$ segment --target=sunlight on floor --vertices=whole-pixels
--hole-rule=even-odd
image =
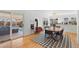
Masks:
[[[0,48],[17,48],[23,45],[23,38],[18,38],[20,39],[17,39],[5,42],[4,43],[0,43]]]

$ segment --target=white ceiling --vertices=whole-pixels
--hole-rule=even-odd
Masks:
[[[76,14],[77,12],[77,10],[40,10],[36,11],[36,13],[40,13],[51,14],[63,15],[64,14]]]
[[[14,12],[20,14],[28,14],[26,15],[31,14],[36,15],[47,16],[47,17],[55,15],[63,15],[67,14],[65,15],[72,14],[77,14],[77,10],[12,10],[10,11],[9,9],[9,12]]]
[[[13,10],[13,12],[19,13],[23,13],[28,11],[29,12],[33,12],[31,13],[35,12],[33,13],[39,13],[40,15],[40,13],[53,14],[53,13],[60,14],[65,14],[69,13],[67,14],[72,13],[74,14],[77,13],[77,10]]]

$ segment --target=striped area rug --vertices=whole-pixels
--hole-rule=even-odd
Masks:
[[[61,41],[61,39],[57,41],[53,40],[54,39],[45,38],[45,35],[44,34],[40,34],[39,36],[33,39],[33,41],[38,43],[46,48],[72,48],[72,45],[69,37],[67,36],[69,35],[64,35],[63,39]]]

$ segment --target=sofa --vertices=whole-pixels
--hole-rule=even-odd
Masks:
[[[10,34],[10,27],[8,26],[0,26],[0,36]],[[17,33],[18,32],[18,28],[14,29],[12,29],[12,33]]]

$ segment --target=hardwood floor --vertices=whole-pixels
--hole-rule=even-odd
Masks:
[[[39,35],[41,34],[31,34],[33,35],[26,36],[22,38],[17,39],[5,42],[0,44],[0,47],[5,48],[46,48],[37,43],[32,40],[34,38],[38,36]],[[75,33],[66,32],[65,34],[64,32],[64,35],[68,35],[70,38],[72,45],[73,43],[74,48],[78,48],[79,47],[76,40],[77,38],[77,34]]]
[[[24,43],[22,47],[25,48],[45,48],[43,46],[39,45],[39,44],[32,41],[32,39],[39,35],[40,34],[32,34],[32,35],[24,37],[23,43],[24,41]],[[64,32],[64,35],[68,35],[70,38],[72,45],[73,43],[74,48],[77,48],[78,46],[76,39],[77,39],[77,34],[75,33],[66,32],[65,34]]]
[[[40,34],[33,34],[25,37],[24,37],[23,41],[24,43],[22,47],[23,48],[45,48],[32,40],[32,39],[38,36]]]
[[[64,34],[64,35],[68,35],[70,38],[72,44],[74,48],[78,48],[79,47],[77,43],[77,33],[67,32],[65,33]]]

